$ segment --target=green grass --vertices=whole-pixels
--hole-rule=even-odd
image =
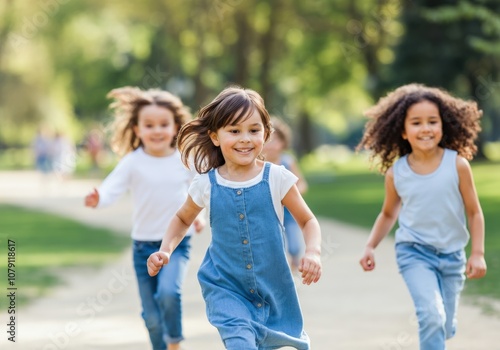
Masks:
[[[15,271],[18,302],[21,304],[45,294],[52,287],[62,282],[59,274],[69,267],[96,267],[118,256],[129,243],[129,237],[104,229],[89,227],[74,221],[51,214],[43,213],[6,205],[0,205],[0,245],[3,257],[0,261],[0,270],[4,272],[0,284],[5,285],[1,290],[6,290],[7,277],[7,240],[15,241],[16,251]]]
[[[384,195],[384,178],[375,171],[369,171],[366,159],[356,156],[353,160],[341,164],[332,162],[328,163],[317,162],[312,159],[305,159],[301,164],[309,183],[309,190],[304,196],[310,207],[316,215],[334,219],[367,228],[371,227],[382,206]],[[487,277],[479,280],[469,281],[466,285],[466,293],[500,298],[500,234],[500,176],[500,163],[472,163],[475,183],[485,217],[486,229],[486,259],[488,267]]]

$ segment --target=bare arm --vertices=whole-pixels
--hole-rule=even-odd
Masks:
[[[297,184],[296,184],[298,189],[301,194],[303,194],[307,192],[308,186],[308,184],[298,166],[295,160],[291,162],[290,166],[290,170],[298,179]]]
[[[365,248],[363,256],[360,260],[360,264],[365,271],[370,271],[375,268],[374,251],[384,237],[386,237],[394,225],[397,219],[401,204],[401,200],[394,186],[394,179],[393,168],[390,168],[387,172],[385,178],[385,197],[382,209],[373,226]]]
[[[319,223],[316,218],[303,199],[296,185],[294,185],[288,192],[282,200],[282,204],[285,205],[292,215],[303,232],[306,248],[304,256],[299,267],[299,271],[302,273],[303,283],[306,284],[316,283],[319,279],[321,275],[321,263],[320,259],[321,253],[321,231]]]
[[[185,236],[188,229],[197,217],[200,212],[201,212],[202,208],[196,205],[189,195],[188,198],[172,219],[168,227],[161,244],[160,251],[150,255],[147,262],[148,269],[148,273],[152,276],[156,275],[163,265],[167,264],[172,253]]]
[[[465,210],[467,216],[469,229],[471,236],[471,251],[466,268],[466,273],[468,278],[482,278],[486,273],[486,264],[484,258],[484,244],[485,230],[483,213],[479,201],[475,187],[472,172],[469,164],[466,159],[457,156],[457,169],[459,177],[459,189],[463,199]]]

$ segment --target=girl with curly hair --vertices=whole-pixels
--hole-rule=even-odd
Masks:
[[[113,203],[129,189],[131,193],[133,204],[133,227],[132,231],[134,264],[142,307],[142,316],[148,331],[153,350],[171,350],[180,349],[180,342],[184,339],[181,320],[181,289],[186,273],[191,248],[190,241],[193,231],[200,232],[205,224],[201,216],[196,221],[171,257],[171,263],[154,278],[149,276],[145,262],[151,253],[159,249],[163,235],[169,223],[188,195],[188,188],[195,174],[184,166],[176,146],[177,135],[181,127],[191,119],[191,115],[180,99],[166,91],[151,89],[145,91],[135,87],[123,87],[111,91],[107,96],[114,99],[111,108],[115,111],[114,116],[112,146],[115,152],[124,156],[119,163],[99,187],[85,197],[85,206],[102,208]]]
[[[443,90],[418,84],[410,84],[401,87],[390,93],[365,113],[369,118],[364,135],[357,148],[370,150],[372,162],[376,157],[380,159],[380,171],[385,174],[385,200],[369,236],[360,264],[365,271],[372,271],[375,267],[374,249],[390,231],[398,218],[398,227],[395,234],[397,263],[414,303],[419,325],[420,350],[445,350],[445,340],[454,336],[456,328],[456,314],[459,297],[465,278],[482,278],[486,272],[486,264],[484,258],[484,218],[475,187],[469,163],[477,149],[474,143],[480,129],[479,122],[481,114],[475,102],[458,99]],[[464,249],[471,236],[471,252],[467,262]]]

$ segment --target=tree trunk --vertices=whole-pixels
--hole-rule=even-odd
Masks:
[[[269,25],[268,29],[261,38],[262,61],[260,73],[260,92],[266,103],[266,105],[272,105],[272,88],[270,72],[275,53],[274,49],[276,41],[276,35],[275,37],[277,20],[281,5],[279,0],[270,2],[271,10],[269,18]]]
[[[484,135],[481,131],[481,134],[480,132],[476,141],[477,149],[478,147],[477,152],[475,156],[475,159],[481,159],[481,160],[486,158],[484,151]],[[469,82],[470,93],[468,94],[471,96],[475,96],[476,91],[478,91],[479,87],[479,83],[478,79],[476,75],[469,73],[473,71],[470,71],[467,75]],[[483,115],[483,119],[487,116]]]
[[[313,125],[311,121],[309,113],[306,111],[301,111],[298,117],[298,129],[296,135],[298,135],[297,152],[298,156],[301,157],[306,154],[311,153],[314,149],[314,134]]]
[[[248,80],[249,76],[248,58],[249,56],[248,49],[250,46],[250,31],[247,18],[247,15],[244,9],[239,9],[235,15],[237,26],[238,40],[236,44],[236,54],[235,79],[234,83],[241,85],[243,87],[247,87]]]

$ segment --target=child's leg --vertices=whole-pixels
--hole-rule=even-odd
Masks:
[[[396,249],[399,268],[402,275],[408,288],[414,303],[419,326],[419,331],[420,349],[425,350],[441,350],[445,349],[445,324],[446,320],[445,309],[441,293],[439,273],[437,270],[439,263],[435,253],[417,245],[403,243],[397,245]]]
[[[455,335],[457,322],[456,316],[460,294],[463,288],[465,278],[464,273],[466,260],[465,253],[463,250],[450,254],[442,255],[440,259],[442,268],[441,286],[446,316],[446,323],[445,327],[446,331],[446,338],[449,339]]]
[[[147,271],[146,261],[151,253],[158,251],[160,242],[156,244],[147,242],[140,242],[134,241],[133,252],[134,266],[138,284],[142,308],[142,316],[145,322],[146,327],[148,331],[153,350],[166,350],[166,343],[164,340],[164,333],[163,324],[159,309],[154,297],[154,295],[157,289],[157,277],[150,277]]]
[[[191,237],[185,237],[172,254],[168,265],[163,267],[158,275],[158,287],[155,295],[155,299],[160,309],[161,315],[166,328],[166,341],[170,344],[176,344],[183,340],[181,295],[182,287],[186,275],[189,260],[190,244]]]

